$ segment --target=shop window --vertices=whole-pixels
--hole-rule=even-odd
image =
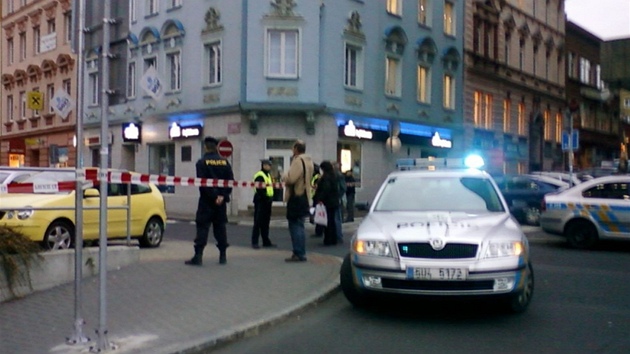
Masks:
[[[354,178],[359,187],[360,187],[362,171],[362,146],[360,143],[348,142],[339,142],[337,148],[337,152],[338,158],[340,162],[341,167],[341,171],[344,173],[349,170],[351,170]]]
[[[175,170],[175,144],[154,144],[149,146],[149,174],[159,175],[174,176]],[[162,185],[157,188],[163,193],[175,193],[175,187]]]

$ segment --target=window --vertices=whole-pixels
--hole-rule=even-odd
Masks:
[[[149,174],[158,174],[172,176],[175,174],[175,144],[149,144]],[[174,193],[175,191],[174,186],[159,186],[158,189],[163,193]]]
[[[525,104],[523,103],[519,103],[518,108],[518,134],[521,135],[526,135],[525,126],[526,121],[525,114]]]
[[[486,129],[492,129],[492,115],[493,95],[479,91],[474,91],[474,112],[473,117],[475,126],[480,127]]]
[[[146,72],[152,65],[157,71],[157,61],[156,57],[147,57],[149,58],[144,58],[144,72]]]
[[[14,108],[13,95],[8,95],[7,97],[6,106],[6,110],[7,118],[8,122],[13,122],[14,118]]]
[[[35,117],[39,117],[40,115],[40,111],[38,110],[32,110],[32,115]],[[37,87],[36,87],[32,89],[32,91],[37,92],[39,92],[39,88]]]
[[[40,32],[40,28],[41,27],[37,26],[33,28],[33,51],[35,55],[39,54],[40,52],[40,40],[41,36]]]
[[[128,62],[127,75],[127,93],[126,93],[128,98],[134,98],[136,95],[136,63],[134,62],[130,62],[129,64]]]
[[[454,6],[452,2],[446,1],[445,0],[444,7],[444,33],[448,35],[455,35],[455,34],[454,23],[455,25],[454,18],[455,14],[454,13]]]
[[[344,85],[347,87],[358,88],[362,88],[362,60],[363,62],[362,53],[362,47],[356,46],[346,43],[345,48],[344,80]]]
[[[221,46],[221,42],[213,42],[205,45],[206,64],[207,71],[206,78],[206,83],[209,85],[213,85],[220,84],[222,80],[222,69]]]
[[[599,184],[582,192],[582,196],[585,198],[593,198],[616,199],[626,200],[630,199],[629,187],[627,183],[608,183],[606,184]]]
[[[597,88],[601,90],[604,88],[604,84],[602,80],[601,73],[601,67],[598,63],[596,66],[595,73],[595,84]]]
[[[337,155],[339,158],[340,164],[340,168],[342,172],[351,171],[357,185],[357,188],[360,188],[362,168],[362,143],[340,141],[337,145]]]
[[[403,0],[387,0],[387,11],[388,13],[400,16],[402,15],[402,4]]]
[[[549,110],[545,110],[543,113],[544,134],[544,139],[547,140],[552,140],[553,133],[552,130],[553,125],[551,119]]]
[[[503,128],[504,132],[508,133],[511,129],[511,103],[510,99],[504,99],[503,104]]]
[[[177,91],[181,90],[181,52],[175,52],[167,54],[167,59],[169,67],[169,87],[171,91]]]
[[[272,77],[291,78],[298,78],[298,30],[269,30],[267,34],[268,59],[267,68],[267,74]]]
[[[90,105],[94,106],[99,104],[99,77],[98,72],[94,72],[89,74],[89,83]]]
[[[429,6],[430,4],[430,0],[418,0],[418,23],[425,26],[430,26],[431,15]]]
[[[47,20],[48,32],[46,33],[51,34],[56,32],[56,25],[55,18],[54,18]]]
[[[591,64],[589,60],[585,58],[580,58],[580,81],[583,83],[587,84],[591,84],[590,71],[591,73]]]
[[[19,47],[20,45],[19,51],[20,49],[19,60],[21,61],[25,60],[26,56],[26,34],[23,32],[19,34]]]
[[[148,1],[148,5],[147,7],[148,11],[148,15],[156,15],[158,12],[158,0],[146,0]]]
[[[624,101],[624,105],[626,108],[630,108],[630,98],[625,98]]]
[[[12,65],[14,62],[14,43],[13,38],[8,38],[7,41],[7,59],[8,65]]]
[[[63,90],[70,95],[72,95],[72,92],[71,79],[65,79],[67,80],[63,80],[62,85]]]
[[[539,48],[535,45],[533,49],[533,58],[532,63],[533,61],[533,71],[534,77],[537,73],[537,65]]]
[[[20,119],[25,119],[26,117],[26,110],[27,106],[26,99],[26,95],[25,91],[23,91],[19,93],[19,105],[20,103],[19,110],[19,115]]]
[[[417,98],[419,102],[424,103],[430,103],[430,69],[427,67],[418,64],[417,73]]]
[[[169,2],[170,8],[174,8],[181,7],[182,5],[182,0],[169,0]]]
[[[14,7],[13,0],[8,0],[7,3],[8,1],[7,8],[7,14],[10,14],[14,12]]]
[[[575,57],[574,53],[570,52],[568,53],[567,54],[567,62],[568,76],[571,78],[575,78]]]
[[[557,143],[561,142],[562,129],[563,125],[562,115],[561,111],[556,113],[555,122],[555,140]]]
[[[48,84],[46,90],[46,96],[44,100],[44,101],[48,103],[49,108],[48,111],[50,113],[54,113],[53,104],[50,104],[50,102],[54,96],[55,95],[55,91],[54,84]]]
[[[524,59],[525,43],[525,39],[521,39],[519,42],[519,69],[522,71],[524,67]]]
[[[510,58],[510,53],[511,39],[511,35],[508,33],[505,34],[504,54],[504,60],[507,66],[508,64],[509,66]]]
[[[137,20],[136,0],[130,0],[129,3],[129,15],[130,23],[135,23]]]
[[[64,38],[66,43],[69,43],[72,39],[73,34],[72,31],[72,13],[73,12],[69,11],[64,14]]]
[[[392,96],[401,96],[401,84],[402,68],[399,58],[388,56],[386,59],[386,67],[385,90],[385,94]]]
[[[455,109],[455,78],[449,74],[445,74],[443,78],[443,107],[447,109]]]

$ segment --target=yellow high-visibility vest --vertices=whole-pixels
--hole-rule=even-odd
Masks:
[[[254,182],[259,176],[263,178],[264,182],[269,185],[266,188],[266,195],[269,197],[273,197],[274,193],[273,186],[270,184],[272,184],[272,180],[271,176],[267,174],[262,171],[258,171],[254,176],[253,178]]]
[[[310,182],[311,186],[311,197],[313,197],[315,195],[316,189],[315,187],[319,180],[321,176],[321,174],[316,174],[315,176],[314,174]]]

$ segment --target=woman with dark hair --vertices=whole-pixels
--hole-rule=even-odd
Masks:
[[[336,245],[337,243],[335,216],[338,211],[340,198],[337,177],[335,173],[333,165],[330,161],[323,161],[320,165],[320,170],[322,175],[318,182],[316,191],[313,200],[315,204],[323,203],[326,209],[327,215],[327,224],[324,235],[324,245]]]

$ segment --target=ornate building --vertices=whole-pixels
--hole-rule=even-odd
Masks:
[[[72,23],[71,0],[45,0],[41,1],[9,0],[2,2],[2,28],[1,45],[3,54],[0,67],[3,92],[0,131],[0,165],[21,166],[73,166],[75,161],[75,147],[74,134],[76,118],[74,112],[67,109],[76,98],[76,63],[70,47]]]

